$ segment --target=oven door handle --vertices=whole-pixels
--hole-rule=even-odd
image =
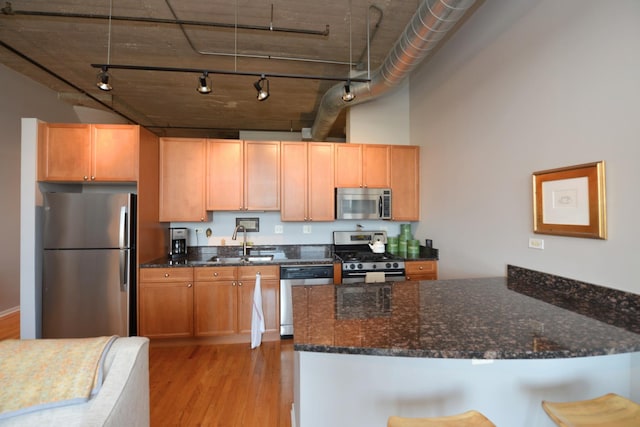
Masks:
[[[350,272],[344,275],[345,277],[360,276],[366,276],[367,272]],[[382,271],[385,275],[394,276],[403,276],[405,273],[401,271],[397,271],[387,272]]]

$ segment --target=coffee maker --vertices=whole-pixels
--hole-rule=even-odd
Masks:
[[[172,259],[187,258],[188,236],[188,228],[169,228],[169,236],[170,246],[168,256]]]

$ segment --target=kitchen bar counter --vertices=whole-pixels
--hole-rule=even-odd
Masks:
[[[507,278],[495,278],[302,287],[294,287],[294,344],[295,354],[293,418],[297,427],[352,426],[383,426],[390,415],[409,417],[432,417],[449,415],[476,408],[499,426],[551,427],[555,425],[540,407],[541,400],[566,401],[587,399],[607,393],[614,393],[640,400],[640,296],[509,265]]]
[[[294,349],[300,351],[390,356],[472,359],[543,359],[592,356],[640,351],[640,296],[582,283],[584,293],[576,295],[575,284],[562,284],[554,291],[554,281],[549,279],[550,275],[530,278],[530,270],[509,267],[511,277],[413,282],[393,282],[331,286],[298,287],[294,288]],[[562,286],[571,291],[562,293]]]

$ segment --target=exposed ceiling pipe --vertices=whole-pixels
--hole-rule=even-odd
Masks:
[[[455,25],[477,0],[423,0],[402,34],[396,42],[380,67],[372,72],[370,83],[352,83],[350,88],[355,94],[355,99],[347,103],[342,98],[345,84],[337,84],[329,89],[322,98],[316,118],[310,130],[303,129],[303,135],[308,134],[312,140],[318,141],[325,140],[340,113],[345,107],[372,100],[398,85],[405,78],[430,54],[440,41]]]

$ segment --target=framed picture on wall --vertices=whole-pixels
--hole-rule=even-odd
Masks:
[[[605,167],[604,160],[597,162],[541,171],[533,172],[533,199],[534,233],[600,239],[607,239],[606,220]]]

